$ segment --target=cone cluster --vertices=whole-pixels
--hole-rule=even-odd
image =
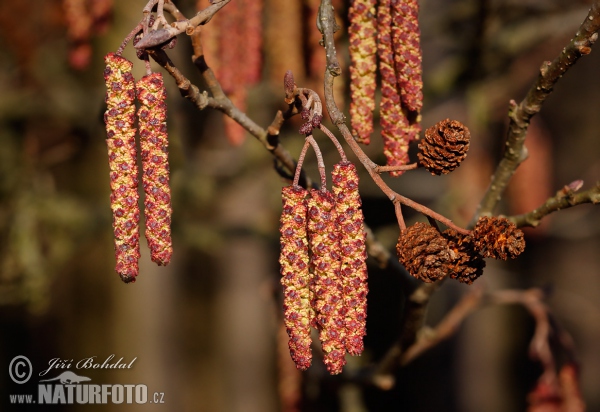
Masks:
[[[358,178],[355,167],[347,161],[335,166],[333,174],[333,193],[325,189],[308,191],[296,186],[285,187],[282,192],[283,208],[280,224],[281,242],[281,281],[284,292],[284,319],[289,339],[290,354],[299,369],[305,370],[310,366],[312,355],[310,349],[310,326],[315,327],[318,331],[326,367],[331,374],[340,374],[346,362],[345,353],[360,355],[364,349],[363,338],[366,333],[366,308],[367,284],[365,233],[360,198],[358,194]]]
[[[446,119],[439,122],[426,130],[424,139],[420,141],[418,157],[420,164],[434,175],[439,175],[446,174],[457,168],[466,157],[470,144],[470,133],[467,127],[460,122],[455,120]]]
[[[482,275],[485,265],[484,256],[499,259],[515,258],[525,249],[525,243],[523,236],[523,232],[507,219],[499,217],[481,217],[470,235],[464,235],[452,229],[440,233],[437,228],[424,223],[418,222],[403,230],[400,235],[397,246],[397,251],[399,260],[411,275],[427,283],[438,281],[447,276],[463,283],[470,284]]]
[[[136,117],[135,99],[137,94],[141,106],[137,113],[140,136],[141,157],[143,169],[143,185],[146,195],[145,205],[146,235],[152,256],[152,260],[161,265],[168,264],[172,251],[170,231],[171,214],[166,124],[165,88],[160,74],[147,75],[136,84],[131,71],[134,63],[112,52],[105,56],[106,67],[104,73],[107,90],[106,98],[107,108],[104,116],[106,125],[111,185],[111,204],[115,242],[116,271],[125,283],[134,282],[139,272],[138,261],[140,257],[139,240],[139,212],[138,176],[135,121]]]

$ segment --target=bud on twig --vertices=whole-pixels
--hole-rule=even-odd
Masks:
[[[107,91],[106,97],[107,109],[104,117],[106,125],[111,185],[111,207],[113,214],[113,225],[115,241],[116,271],[125,283],[134,282],[139,271],[138,260],[140,256],[139,243],[139,195],[137,190],[138,182],[137,156],[135,138],[136,130],[133,125],[135,121],[135,82],[131,72],[133,65],[129,60],[110,52],[105,57],[106,66],[104,74]]]

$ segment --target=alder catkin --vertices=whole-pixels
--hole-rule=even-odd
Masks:
[[[353,0],[349,9],[349,16],[350,26],[348,31],[351,65],[349,69],[350,75],[350,92],[351,96],[350,107],[351,124],[356,140],[360,143],[369,144],[371,135],[373,131],[373,112],[375,108],[376,73],[377,40],[376,31],[376,0]]]
[[[151,254],[151,260],[159,265],[168,265],[172,254],[171,223],[171,194],[169,184],[168,139],[166,120],[166,91],[161,73],[153,73],[142,78],[137,84],[138,99],[140,103],[138,114],[142,165],[143,171],[142,180],[145,193],[145,234]]]
[[[393,0],[391,13],[392,23],[392,42],[394,50],[394,57],[396,73],[402,103],[405,108],[418,114],[422,107],[423,94],[422,91],[422,57],[420,45],[420,31],[418,23],[418,19],[419,5],[418,0]]]
[[[319,336],[324,354],[324,362],[330,374],[340,374],[346,362],[345,357],[345,341],[346,331],[343,313],[344,303],[342,292],[342,284],[340,276],[341,260],[339,236],[336,229],[336,214],[334,197],[330,192],[312,189],[308,201],[308,231],[311,256],[310,266],[313,271],[314,281],[312,285],[314,298],[312,303],[316,313],[316,325],[319,329]]]
[[[113,217],[113,223],[116,261],[116,271],[125,283],[134,282],[139,272],[138,261],[140,256],[139,241],[139,207],[137,155],[135,137],[136,131],[134,127],[135,117],[135,81],[131,72],[133,63],[124,58],[113,53],[109,53],[105,57],[106,66],[104,76],[107,89],[106,99],[107,107],[104,118],[106,125],[110,175],[111,194],[110,198]]]
[[[305,370],[310,366],[312,359],[310,329],[315,317],[311,304],[311,296],[310,285],[312,280],[309,270],[309,257],[307,235],[307,206],[305,198],[308,192],[303,188],[298,186],[289,186],[282,189],[282,198],[283,208],[280,220],[280,256],[279,260],[284,299],[284,321],[289,339],[288,344],[291,357],[298,369]]]
[[[340,272],[342,281],[344,305],[342,314],[345,320],[346,333],[345,344],[346,350],[352,355],[360,355],[364,349],[363,337],[366,335],[367,287],[366,244],[366,234],[364,226],[364,218],[361,208],[361,200],[358,190],[359,177],[356,168],[351,162],[340,162],[334,166],[332,174],[332,188],[336,203],[336,229],[340,236],[341,258],[341,267]]]
[[[380,114],[381,133],[387,164],[391,166],[400,166],[409,163],[408,151],[410,142],[415,139],[418,132],[410,123],[402,109],[394,64],[394,51],[392,45],[391,28],[392,24],[391,13],[391,0],[380,0],[377,12],[377,31],[379,66],[379,70],[381,77],[381,91]],[[392,172],[391,176],[399,176],[403,172]]]

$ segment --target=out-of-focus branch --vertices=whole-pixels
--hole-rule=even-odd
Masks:
[[[524,214],[508,217],[508,219],[515,223],[519,227],[524,227],[528,226],[535,227],[539,225],[543,217],[560,210],[582,204],[589,203],[596,204],[600,203],[600,182],[597,182],[595,187],[582,192],[577,192],[578,188],[583,182],[577,181],[567,185],[556,193],[556,195],[546,200],[543,205],[530,212]]]
[[[472,227],[480,216],[491,214],[501,197],[509,181],[519,164],[527,158],[527,150],[524,144],[527,131],[531,118],[540,111],[542,105],[551,92],[558,81],[581,56],[589,54],[592,46],[598,38],[598,31],[600,27],[600,0],[593,3],[587,16],[574,37],[553,62],[544,62],[541,67],[539,75],[536,81],[530,88],[524,99],[518,105],[514,100],[510,101],[508,134],[503,157],[496,169],[495,173],[472,221]]]
[[[484,305],[501,304],[518,304],[523,306],[534,319],[536,324],[534,334],[531,340],[529,354],[531,358],[540,362],[546,371],[553,371],[556,365],[555,358],[550,345],[550,339],[556,339],[558,345],[570,361],[575,363],[575,359],[572,340],[569,334],[554,320],[550,310],[544,302],[545,295],[543,291],[536,288],[525,290],[506,290],[484,293],[483,289],[475,287],[460,300],[434,328],[426,327],[421,328],[415,339],[403,350],[400,342],[392,346],[367,381],[385,390],[391,389],[394,384],[393,371],[398,367],[406,365],[433,347],[454,335],[467,317]],[[418,305],[417,298],[413,305]]]
[[[418,333],[423,330],[423,324],[430,299],[433,294],[441,285],[442,281],[432,283],[427,283],[423,284],[414,290],[409,296],[405,312],[406,316],[403,329],[399,339],[388,351],[384,356],[375,369],[372,377],[371,382],[382,389],[387,390],[391,389],[394,384],[393,372],[399,367],[403,365],[403,360],[406,350],[414,345],[417,340]]]

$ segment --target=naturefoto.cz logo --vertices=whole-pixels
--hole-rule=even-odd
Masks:
[[[44,379],[39,379],[37,387],[37,394],[13,394],[9,395],[10,404],[129,404],[164,403],[164,392],[153,392],[150,396],[146,384],[93,384],[90,377],[77,374],[70,370],[66,370],[54,377],[50,377],[49,372],[73,368],[78,370],[101,369],[130,369],[137,358],[135,358],[128,363],[121,358],[116,361],[114,353],[101,363],[94,357],[84,358],[74,363],[74,360],[52,359],[49,363],[49,367],[37,375]],[[21,355],[13,358],[9,365],[9,376],[16,384],[24,384],[32,378],[33,372],[32,364],[27,357]]]

